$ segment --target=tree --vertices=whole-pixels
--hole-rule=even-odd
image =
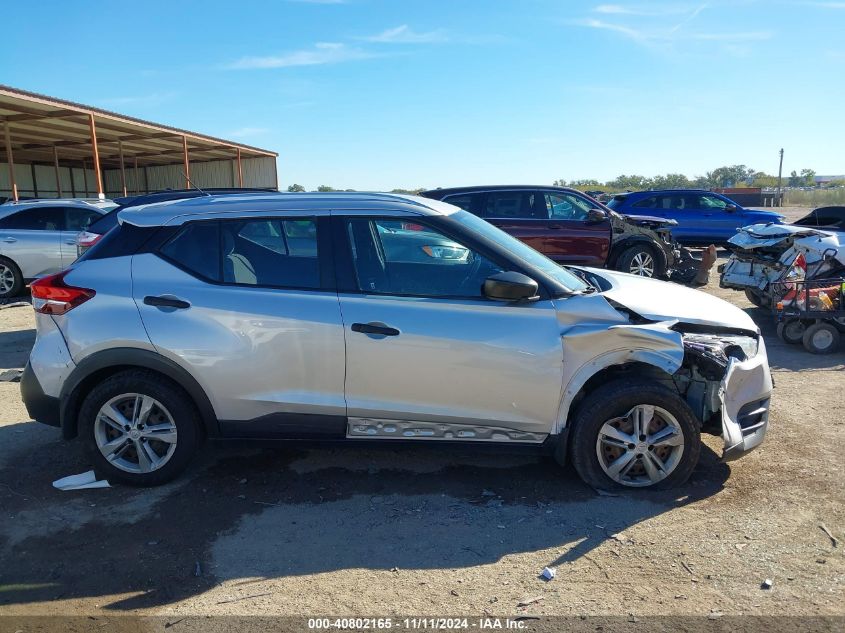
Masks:
[[[564,179],[558,179],[553,182],[554,187],[555,186],[562,187],[566,187],[568,182]]]
[[[643,190],[651,188],[651,180],[643,176],[637,175],[628,176],[623,174],[613,180],[606,183],[606,186],[611,189],[620,190]]]
[[[692,185],[691,181],[683,174],[669,173],[664,176],[659,175],[652,179],[652,187],[655,189],[679,189],[690,188]]]
[[[331,192],[336,191],[333,187],[325,185],[320,185],[317,189],[318,192]]]
[[[811,169],[802,169],[800,173],[800,177],[804,180],[804,184],[807,186],[815,186],[815,180],[816,172]]]
[[[754,177],[755,171],[743,165],[728,166],[720,167],[707,174],[708,179],[711,187],[736,187],[744,184],[750,179]]]
[[[305,187],[299,184],[291,184],[287,189],[288,192],[306,192]]]
[[[801,178],[794,169],[790,175],[786,184],[790,187],[799,187],[802,185]]]
[[[569,183],[569,186],[573,188],[582,189],[586,187],[600,187],[601,183],[594,179],[582,179],[578,180],[575,180]]]
[[[427,189],[424,188],[408,189],[400,188],[391,189],[391,193],[401,194],[418,195]]]

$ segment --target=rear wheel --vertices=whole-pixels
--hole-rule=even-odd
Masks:
[[[801,344],[803,341],[803,336],[807,328],[805,323],[798,319],[789,319],[778,323],[777,328],[777,334],[780,339],[789,344]]]
[[[22,274],[18,266],[12,261],[4,257],[0,257],[0,299],[14,297],[20,295],[23,289],[24,285]]]
[[[839,331],[833,324],[825,322],[818,322],[808,326],[803,335],[803,344],[806,350],[815,354],[828,354],[834,352],[838,347],[841,337]]]
[[[620,271],[646,277],[660,277],[666,272],[660,264],[653,248],[646,244],[638,244],[628,248],[622,252],[617,260],[616,269]]]
[[[587,396],[579,407],[573,422],[571,456],[574,467],[584,481],[595,488],[633,487],[642,488],[667,488],[676,486],[686,481],[698,462],[700,451],[700,435],[699,426],[689,406],[677,393],[665,386],[653,382],[616,380],[603,386]]]
[[[745,294],[748,300],[754,305],[758,307],[769,307],[769,302],[756,291],[751,289],[745,289]]]
[[[80,434],[96,470],[100,476],[110,481],[139,486],[159,485],[175,478],[187,465],[196,450],[200,438],[198,413],[187,394],[179,387],[159,374],[143,370],[130,370],[111,376],[95,387],[84,400],[79,415]]]

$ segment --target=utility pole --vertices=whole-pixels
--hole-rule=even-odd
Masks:
[[[779,170],[778,175],[778,180],[776,200],[778,206],[782,206],[781,201],[781,195],[782,187],[781,189],[782,177],[782,168],[784,151],[782,147],[779,152],[780,158]]]

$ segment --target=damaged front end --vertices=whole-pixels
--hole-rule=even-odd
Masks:
[[[683,335],[684,355],[682,366],[673,376],[674,384],[702,422],[702,431],[715,435],[721,435],[724,441],[723,459],[729,461],[756,447],[762,442],[767,430],[770,397],[773,386],[763,340],[757,333],[727,329],[716,332],[680,324],[675,327]]]

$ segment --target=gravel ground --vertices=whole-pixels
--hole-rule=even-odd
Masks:
[[[112,615],[125,613],[169,616],[323,614],[350,615],[678,615],[845,615],[845,471],[845,405],[845,350],[820,358],[777,341],[769,314],[753,308],[740,293],[719,290],[713,282],[707,290],[748,310],[764,330],[776,381],[769,435],[761,448],[729,466],[718,461],[719,442],[708,436],[700,464],[686,485],[670,493],[633,493],[611,498],[600,496],[546,459],[462,451],[367,449],[300,449],[287,446],[208,446],[179,481],[150,491],[124,488],[59,493],[49,485],[57,478],[89,469],[76,444],[63,443],[58,430],[29,422],[15,383],[0,383],[0,614]],[[31,309],[20,307],[0,310],[0,370],[22,366],[34,335]],[[557,568],[557,578],[547,583],[538,577],[545,565]],[[774,581],[770,590],[760,588],[765,578]],[[839,540],[835,547],[822,524]]]

